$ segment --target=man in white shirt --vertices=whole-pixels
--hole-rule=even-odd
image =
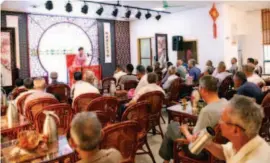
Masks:
[[[116,70],[113,77],[116,79],[116,84],[118,84],[119,79],[123,76],[127,74],[128,73],[123,72],[123,70],[121,66],[122,65],[117,65],[116,68]]]
[[[74,74],[74,78],[76,81],[75,85],[74,83],[71,89],[71,96],[73,99],[73,100],[77,97],[82,94],[89,93],[95,93],[99,94],[100,93],[98,89],[91,84],[85,81],[85,79],[86,81],[88,77],[87,74],[88,74],[87,72],[84,76],[84,80],[82,80],[82,73],[80,72],[75,72]]]
[[[169,76],[166,82],[162,85],[163,89],[167,90],[168,89],[169,89],[173,81],[179,77],[176,75],[176,67],[174,66],[170,66],[168,70]]]
[[[254,72],[255,67],[254,66],[253,64],[246,64],[245,66],[244,64],[242,69],[245,74],[247,78],[247,81],[251,82],[257,85],[261,85],[259,84],[265,85],[265,81],[255,73]]]
[[[156,73],[149,73],[147,76],[147,78],[148,84],[141,88],[133,98],[126,106],[130,106],[130,105],[135,103],[142,95],[146,93],[155,91],[159,91],[163,93],[165,96],[165,93],[163,89],[159,86],[157,85],[158,77]]]
[[[230,75],[232,75],[232,74],[226,71],[226,66],[224,62],[222,60],[218,65],[217,69],[218,73],[217,72],[216,76],[213,77],[215,77],[219,80],[218,85],[219,86],[220,86],[223,80]]]
[[[216,157],[222,160],[226,160],[227,163],[270,163],[270,147],[268,143],[258,135],[264,115],[263,113],[263,109],[251,99],[247,97],[240,95],[235,95],[229,102],[221,116],[220,122],[221,131],[223,136],[229,140],[230,142],[224,145],[218,144],[211,142],[207,144],[205,148],[209,151]]]
[[[135,94],[133,95],[136,95],[141,88],[148,84],[146,71],[144,66],[140,65],[139,64],[136,68],[137,72],[136,74],[138,79],[140,80],[135,90]]]

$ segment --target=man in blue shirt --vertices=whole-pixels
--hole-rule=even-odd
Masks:
[[[200,69],[196,67],[196,60],[192,59],[191,58],[188,62],[189,72],[189,76],[192,76],[193,77],[193,81],[196,82],[198,81],[201,74],[201,70]]]
[[[261,102],[263,95],[263,94],[260,88],[255,84],[247,81],[247,79],[245,73],[239,71],[237,72],[236,72],[233,78],[234,82],[234,86],[237,91],[237,94],[247,96],[256,99],[256,102],[259,103]]]

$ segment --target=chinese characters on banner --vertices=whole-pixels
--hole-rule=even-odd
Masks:
[[[110,27],[110,23],[104,23],[104,45],[105,63],[110,63],[112,62],[111,51],[111,34]]]

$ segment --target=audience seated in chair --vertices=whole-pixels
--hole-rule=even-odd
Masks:
[[[165,90],[169,89],[173,81],[179,77],[176,75],[176,67],[174,66],[170,66],[168,70],[168,72],[169,76],[167,80],[162,86],[164,90]]]
[[[147,66],[146,71],[147,71],[147,75],[148,74],[153,72],[153,67],[151,66]]]
[[[207,75],[212,75],[212,74],[215,70],[215,66],[214,68],[213,64],[211,60],[208,60],[206,63],[206,69],[208,69],[208,73],[210,73]]]
[[[254,63],[255,67],[254,72],[260,76],[261,78],[262,74],[262,67],[258,64],[258,60],[256,59],[254,59]]]
[[[245,74],[247,78],[247,81],[251,82],[257,85],[260,85],[258,84],[263,83],[263,85],[265,85],[265,81],[255,73],[254,74],[254,70],[255,66],[254,65],[250,63],[250,64],[243,65],[242,69]]]
[[[217,69],[217,74],[213,77],[215,77],[219,80],[218,85],[219,86],[220,86],[223,80],[227,77],[231,75],[232,75],[232,74],[226,71],[226,66],[224,62],[223,61],[219,63]]]
[[[238,71],[237,60],[235,57],[231,59],[231,66],[229,70],[230,73],[234,74]]]
[[[80,157],[82,159],[76,163],[120,163],[122,159],[120,152],[115,149],[112,148],[108,149],[99,149],[99,145],[102,140],[102,127],[97,117],[94,113],[90,112],[84,112],[76,114],[71,123],[70,136],[69,142],[72,148],[77,151]]]
[[[71,90],[71,97],[74,99],[80,95],[82,94],[89,93],[94,93],[98,94],[100,93],[98,89],[88,82],[87,81],[91,80],[91,74],[89,73],[85,73],[84,76],[84,80],[82,80],[82,73],[80,72],[75,72],[74,74],[74,78],[76,81],[77,82],[73,84]]]
[[[140,65],[139,64],[136,68],[136,72],[137,70],[136,74],[138,79],[140,80],[135,90],[135,95],[137,94],[139,90],[148,84],[146,71],[144,66]]]
[[[50,75],[51,80],[51,84],[65,84],[62,82],[60,82],[56,79],[58,79],[58,73],[56,72],[51,72]]]
[[[119,80],[118,85],[126,84],[124,83],[127,81],[132,81],[130,80],[134,81],[138,81],[137,77],[135,77],[137,76],[132,74],[132,73],[134,69],[133,65],[131,64],[127,64],[126,69],[127,74],[122,76]]]
[[[124,72],[122,66],[121,65],[117,65],[116,68],[115,72],[113,76],[116,80],[116,83],[115,84],[117,85],[119,81],[119,79],[123,76],[128,74]]]
[[[194,59],[190,59],[188,62],[189,72],[188,70],[189,76],[193,77],[193,81],[196,82],[198,82],[199,78],[201,74],[201,70],[197,67],[196,66],[196,60]]]
[[[239,72],[236,72],[233,78],[234,84],[235,89],[237,90],[237,94],[247,96],[256,99],[256,102],[259,103],[261,102],[263,94],[262,93],[261,89],[255,84],[247,81],[246,75],[242,72],[238,71]]]
[[[34,82],[34,87],[35,91],[30,95],[26,98],[24,106],[23,112],[24,114],[26,110],[25,106],[28,105],[26,104],[34,100],[41,98],[49,98],[56,99],[55,96],[49,93],[45,92],[46,87],[46,83],[44,78],[35,78],[33,84]]]
[[[162,81],[161,83],[164,84],[167,80],[169,76],[168,70],[170,66],[174,66],[173,65],[171,62],[167,62],[167,66],[162,70],[163,75],[161,76],[163,76]]]
[[[177,64],[177,75],[183,79],[183,81],[186,77],[187,70],[186,69],[183,65],[183,61],[180,59],[178,60],[176,66]]]
[[[258,135],[262,122],[264,116],[262,108],[251,99],[247,97],[240,95],[235,95],[229,102],[225,107],[224,111],[219,122],[221,129],[222,135],[230,141],[230,142],[224,145],[218,144],[212,142],[208,143],[205,148],[213,154],[213,155],[221,160],[224,160],[228,163],[270,163],[270,148],[269,144]]]
[[[15,87],[10,94],[10,99],[14,99],[21,93],[27,90],[25,89],[27,88],[25,88],[23,79],[19,78],[15,80]]]
[[[96,87],[97,87],[98,83],[98,80],[93,71],[89,70],[85,70],[87,71],[84,71],[84,76],[83,77],[84,81],[85,81]]]
[[[210,76],[205,76],[200,79],[199,86],[199,91],[201,96],[207,104],[208,105],[203,108],[202,108],[200,113],[199,114],[197,122],[193,130],[193,135],[188,131],[188,127],[186,124],[182,125],[180,128],[179,123],[177,122],[171,122],[168,126],[167,131],[164,138],[159,151],[159,155],[163,158],[165,163],[169,162],[173,157],[173,144],[175,139],[185,136],[189,142],[192,142],[196,136],[196,132],[197,133],[208,126],[213,127],[217,125],[222,112],[225,105],[227,101],[226,99],[220,99],[218,96],[218,92],[217,81],[214,77]],[[200,158],[200,157],[197,159],[205,159],[204,157]]]

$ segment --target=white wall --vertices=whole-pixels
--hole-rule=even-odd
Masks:
[[[198,60],[200,68],[204,68],[207,60],[211,59],[216,66],[219,61],[224,61],[224,5],[221,4],[216,6],[220,16],[218,17],[217,22],[218,35],[217,39],[213,39],[213,22],[209,14],[210,6],[202,8],[194,9],[168,15],[162,15],[162,18],[158,21],[153,17],[149,20],[138,20],[130,22],[130,31],[131,53],[131,60],[132,64],[137,65],[138,61],[137,54],[138,56],[137,45],[137,39],[145,37],[154,37],[156,33],[161,33],[168,34],[168,46],[169,60],[175,64],[177,57],[177,52],[172,50],[172,36],[177,35],[182,35],[185,40],[197,40],[198,44]]]

